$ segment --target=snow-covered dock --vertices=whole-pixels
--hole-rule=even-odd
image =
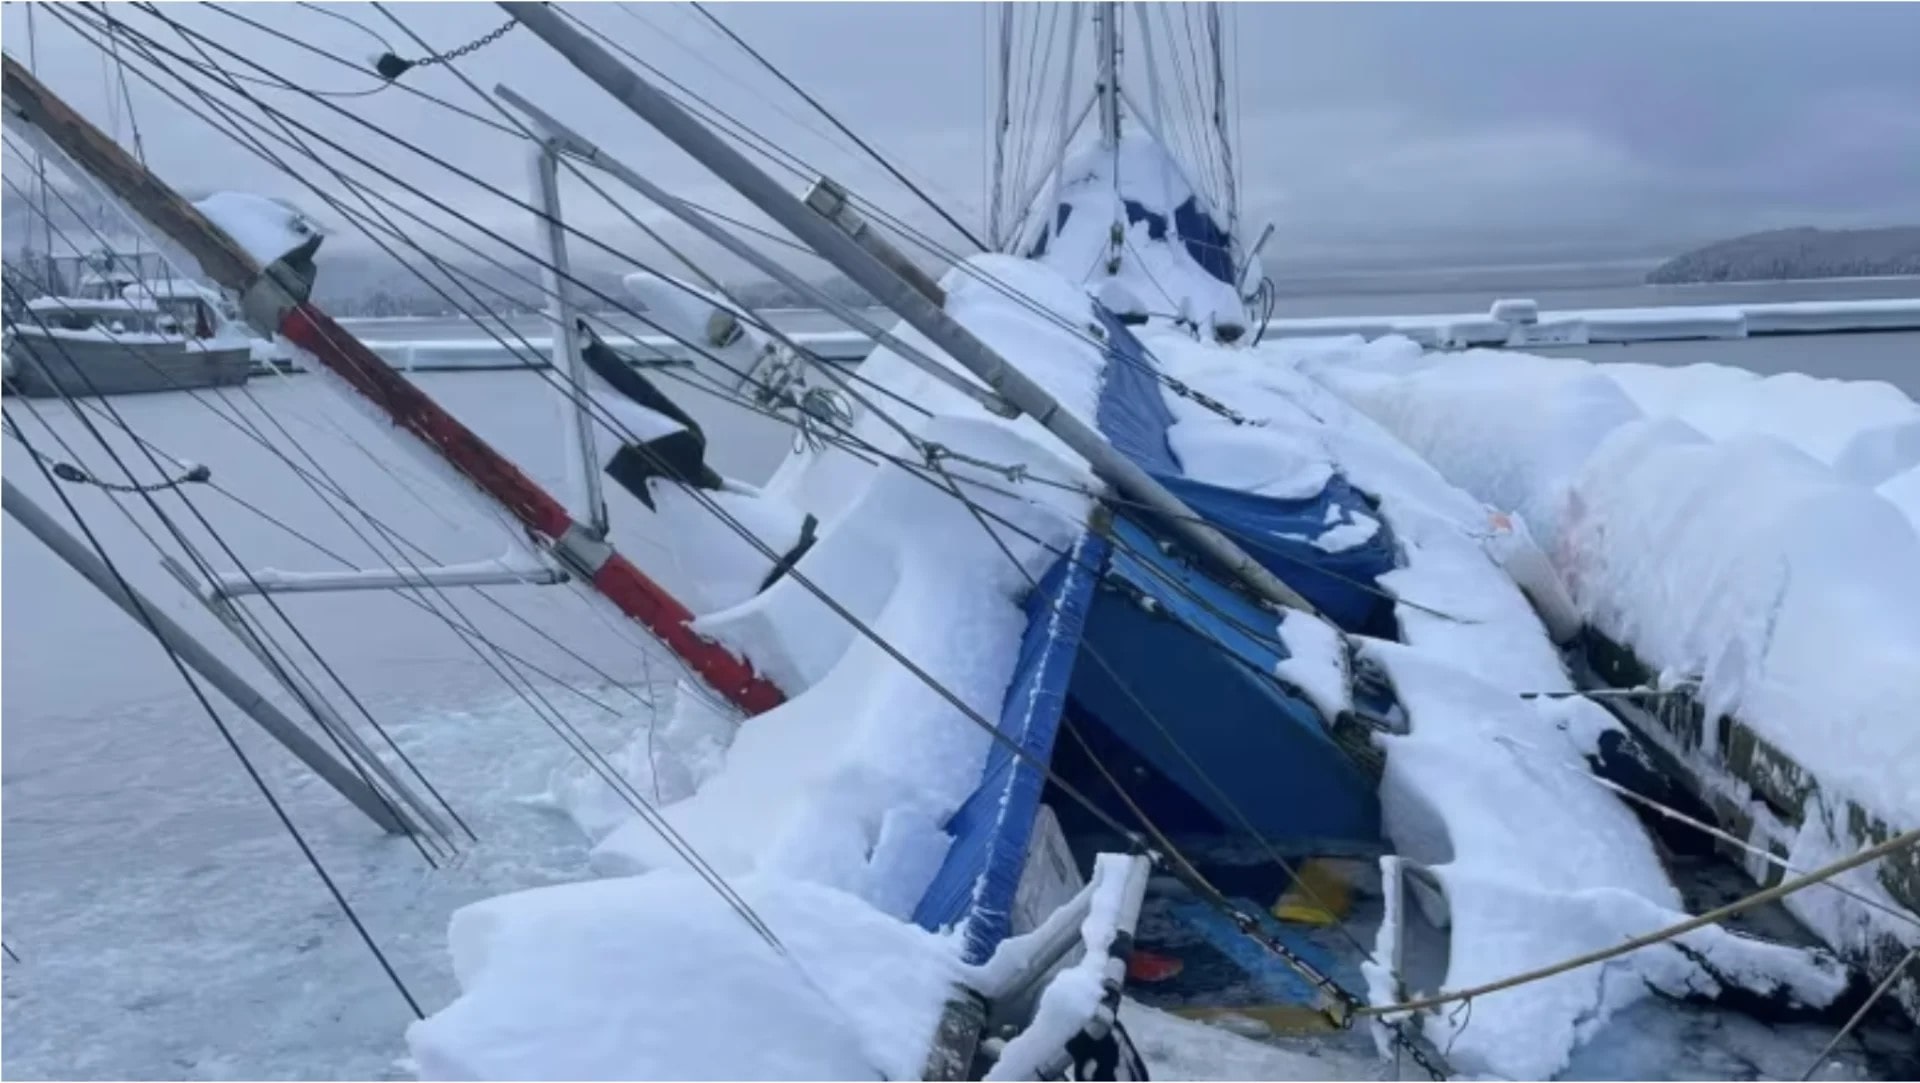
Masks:
[[[1512,348],[1686,340],[1734,340],[1768,335],[1920,330],[1920,299],[1826,301],[1543,311],[1530,299],[1497,300],[1486,313],[1356,316],[1273,319],[1266,324],[1266,338],[1315,338],[1355,335],[1370,339],[1398,335],[1429,348],[1458,349],[1485,345]]]

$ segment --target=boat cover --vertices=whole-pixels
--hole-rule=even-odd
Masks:
[[[1099,584],[1115,554],[1109,539],[1089,531],[1057,562],[1026,601],[1028,621],[1013,679],[998,718],[999,731],[1028,755],[1018,758],[1001,742],[990,750],[979,787],[947,824],[953,844],[915,911],[915,921],[928,929],[953,929],[963,938],[966,961],[983,962],[1009,933],[1010,917],[1046,778],[1034,764],[1049,762]],[[1108,364],[1096,415],[1098,426],[1120,451],[1163,482],[1341,625],[1355,631],[1372,630],[1382,612],[1374,581],[1394,564],[1394,544],[1385,523],[1362,545],[1329,554],[1312,542],[1352,513],[1372,513],[1366,496],[1337,476],[1318,494],[1305,500],[1286,500],[1222,489],[1185,478],[1166,437],[1174,418],[1164,399],[1157,370],[1138,338],[1113,314],[1096,308],[1108,337]],[[1364,834],[1375,826],[1371,810],[1357,807],[1353,792],[1371,790],[1357,774],[1341,779],[1329,825]],[[1280,654],[1268,646],[1246,644],[1219,663],[1238,674],[1250,659],[1264,672]],[[1315,715],[1301,701],[1292,728],[1316,746],[1325,746]],[[1159,576],[1129,575],[1136,588],[1166,591]],[[1235,639],[1234,633],[1209,616],[1203,634]],[[1280,814],[1271,803],[1257,815],[1264,830]],[[1124,741],[1140,720],[1118,720],[1116,731]],[[1134,544],[1129,564],[1154,547]],[[1111,635],[1102,636],[1112,650],[1126,646]],[[1259,782],[1273,791],[1271,775]],[[1243,612],[1265,613],[1247,604]]]

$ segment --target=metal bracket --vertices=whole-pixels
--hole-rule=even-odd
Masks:
[[[599,533],[576,521],[571,521],[566,531],[551,544],[550,551],[564,566],[591,582],[612,557],[614,550]]]
[[[317,270],[311,259],[323,238],[317,234],[261,271],[239,296],[239,309],[243,318],[253,330],[268,338],[275,336],[289,311],[308,301]]]

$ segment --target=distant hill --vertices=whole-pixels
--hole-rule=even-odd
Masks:
[[[1908,275],[1920,275],[1920,225],[1855,230],[1785,229],[1757,233],[1711,244],[1670,260],[1651,271],[1646,280],[1653,284],[1667,284]]]

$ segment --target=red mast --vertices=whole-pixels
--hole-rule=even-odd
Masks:
[[[265,269],[223,231],[45,87],[11,57],[5,57],[0,78],[8,112],[30,124],[76,167],[100,181],[145,221],[193,256],[210,279],[241,295],[243,311],[258,331],[279,333],[314,356],[316,360],[391,419],[395,426],[427,446],[528,529],[533,538],[616,606],[666,644],[719,693],[751,716],[783,703],[785,695],[737,655],[691,631],[692,612],[569,513],[565,506],[317,307],[304,300],[307,286],[281,264]]]

